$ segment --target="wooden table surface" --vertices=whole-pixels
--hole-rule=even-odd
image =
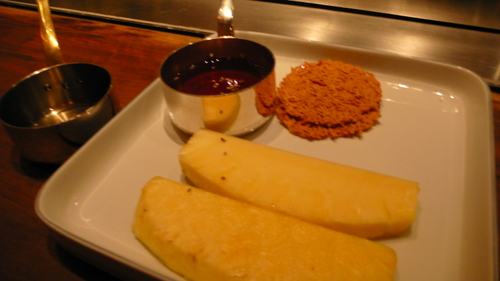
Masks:
[[[0,280],[116,280],[115,278],[74,256],[56,242],[48,229],[36,215],[34,208],[34,200],[40,188],[57,167],[33,165],[21,159],[3,127],[0,128]],[[118,107],[122,108],[149,85],[158,76],[160,63],[174,49],[200,39],[183,35],[68,17],[54,15],[53,19],[60,45],[65,61],[92,63],[99,65],[109,70],[113,78],[115,98],[118,102]],[[27,75],[46,66],[42,42],[39,33],[39,20],[38,13],[29,10],[0,6],[0,93],[4,93],[12,85]],[[492,93],[495,127],[495,162],[499,164],[500,150],[500,94]],[[500,170],[497,165],[497,178]]]

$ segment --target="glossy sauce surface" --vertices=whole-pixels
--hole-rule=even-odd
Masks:
[[[238,70],[215,70],[195,76],[179,86],[178,90],[187,93],[201,95],[216,95],[235,92],[250,87],[260,79],[256,76],[250,73]]]
[[[217,95],[230,93],[239,91],[252,86],[260,80],[259,67],[245,59],[237,58],[229,59],[213,59],[197,64],[192,65],[188,70],[182,72],[176,77],[177,83],[176,89],[182,92],[197,95]]]

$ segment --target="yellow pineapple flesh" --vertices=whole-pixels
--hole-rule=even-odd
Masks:
[[[288,215],[346,233],[366,238],[375,238],[395,236],[409,228],[416,216],[417,203],[419,188],[417,183],[410,181],[293,153],[242,139],[207,130],[201,130],[192,136],[179,152],[179,158],[182,169],[187,178],[200,188]]]
[[[163,178],[157,177],[146,183],[137,206],[133,227],[134,234],[157,258],[173,271],[189,280],[217,281],[234,280],[282,281],[360,280],[364,281],[377,280],[393,280],[397,261],[395,251],[380,243],[338,232],[248,204]]]

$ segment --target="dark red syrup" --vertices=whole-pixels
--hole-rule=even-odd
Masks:
[[[194,65],[188,70],[183,72],[177,77],[178,85],[176,89],[185,93],[200,95],[217,95],[235,92],[252,86],[258,82],[261,76],[259,67],[251,63],[244,59],[234,58],[229,59],[213,59]]]

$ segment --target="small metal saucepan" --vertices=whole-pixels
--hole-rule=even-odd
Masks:
[[[48,0],[36,0],[41,18],[41,33],[44,44],[48,67],[37,71],[27,76],[8,90],[0,99],[0,119],[20,153],[22,157],[32,161],[46,163],[62,163],[114,116],[114,110],[111,96],[112,80],[110,74],[103,68],[96,65],[84,63],[64,63],[53,27]]]
[[[235,37],[232,22],[233,5],[231,0],[222,0],[217,19],[217,25],[218,36],[214,38],[208,38],[181,48],[169,55],[163,63],[160,70],[160,76],[171,122],[179,129],[189,134],[194,133],[200,129],[205,128],[221,132],[230,135],[243,135],[254,131],[268,121],[272,115],[272,108],[276,91],[275,72],[275,59],[273,54],[267,47],[252,41]],[[249,73],[253,74],[253,78],[244,77]]]

